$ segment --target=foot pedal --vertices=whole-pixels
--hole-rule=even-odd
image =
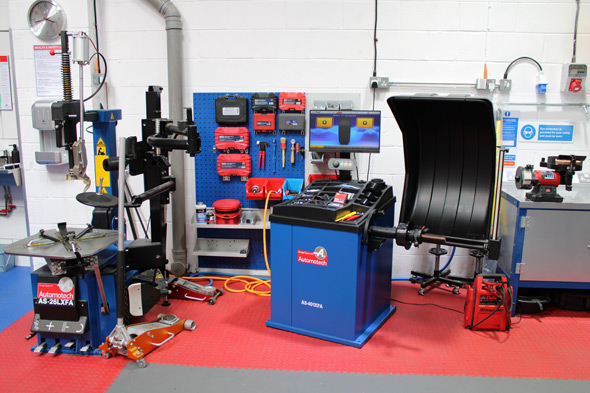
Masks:
[[[75,341],[73,340],[69,342],[64,345],[64,347],[70,350],[74,348],[75,348]]]
[[[44,352],[47,346],[48,345],[44,342],[40,343],[42,344],[37,345],[33,351],[33,352],[38,353]]]
[[[48,352],[48,353],[53,354],[57,354],[57,353],[62,347],[63,346],[59,343],[56,343]]]
[[[92,345],[88,344],[84,346],[80,349],[80,352],[84,353],[88,352],[91,348],[91,346]]]

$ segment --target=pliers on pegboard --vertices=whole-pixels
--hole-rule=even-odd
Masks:
[[[257,141],[257,143],[259,146],[259,154],[258,169],[260,169],[262,163],[262,169],[265,169],[265,153],[268,143],[263,141]]]

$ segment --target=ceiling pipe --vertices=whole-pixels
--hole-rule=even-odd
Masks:
[[[164,17],[167,36],[167,58],[169,101],[169,118],[176,124],[183,119],[182,90],[182,24],[180,12],[170,0],[145,0],[152,6]],[[176,179],[176,191],[172,193],[171,200],[172,206],[172,252],[173,260],[170,267],[171,274],[180,276],[186,274],[187,266],[186,233],[184,159],[184,151],[174,150],[171,153],[171,173]]]

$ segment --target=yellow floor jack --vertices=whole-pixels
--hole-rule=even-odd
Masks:
[[[144,357],[153,350],[167,342],[183,330],[194,330],[196,326],[194,321],[186,319],[181,320],[174,315],[168,315],[160,314],[155,321],[124,326],[125,308],[124,293],[126,289],[125,248],[124,221],[124,198],[119,198],[118,205],[118,217],[120,217],[118,225],[117,266],[116,283],[116,298],[117,322],[115,327],[103,343],[99,347],[104,358],[109,358],[117,354],[126,356],[136,362],[138,366],[142,368],[147,366]],[[126,157],[125,150],[125,138],[120,138],[119,145],[119,157]],[[125,159],[119,159],[119,174],[125,174]],[[125,176],[119,175],[119,189],[123,190],[125,186],[124,181]]]

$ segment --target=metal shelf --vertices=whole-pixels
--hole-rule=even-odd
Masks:
[[[22,186],[22,181],[20,164],[7,164],[0,167],[0,185],[13,186]]]
[[[222,257],[245,258],[248,256],[250,249],[250,243],[249,239],[223,239],[201,238],[196,241],[193,251],[193,255],[202,256]]]
[[[243,208],[242,211],[241,218],[242,222],[239,224],[218,224],[196,223],[196,214],[193,215],[188,226],[192,228],[219,229],[244,229],[248,230],[255,229],[263,229],[263,222],[262,218],[264,211],[263,209],[247,208]],[[266,220],[266,228],[270,230],[270,223],[268,220],[268,216],[272,210],[268,208]],[[247,216],[251,218],[251,223],[244,222]],[[209,207],[206,212],[213,211]]]

